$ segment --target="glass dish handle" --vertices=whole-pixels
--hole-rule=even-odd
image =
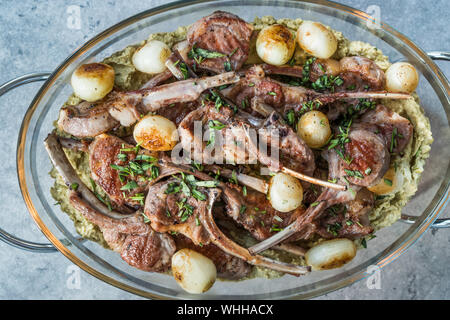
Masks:
[[[443,60],[450,61],[450,52],[440,51],[433,51],[431,52],[427,52],[427,54],[431,59],[436,60]],[[443,218],[439,219],[436,219],[431,226],[431,228],[450,228],[450,218]],[[415,223],[417,219],[417,217],[404,214],[402,214],[401,218],[403,222],[405,222],[411,224]]]
[[[0,228],[0,240],[10,245],[21,249],[30,251],[35,252],[56,252],[57,250],[52,244],[48,243],[37,243],[28,241],[17,237],[11,234]],[[0,97],[4,94],[17,87],[21,86],[25,84],[40,81],[46,81],[51,73],[45,72],[35,73],[26,74],[11,80],[1,85],[0,86]]]

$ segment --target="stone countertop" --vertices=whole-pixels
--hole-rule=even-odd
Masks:
[[[14,77],[33,71],[51,71],[73,51],[91,37],[121,20],[151,7],[166,2],[160,0],[138,1],[134,0],[122,1],[65,0],[57,1],[32,0],[23,1],[3,0],[0,9],[0,84]],[[450,256],[448,252],[450,244],[450,230],[429,230],[402,256],[381,271],[381,289],[368,289],[365,281],[358,282],[349,287],[328,294],[317,299],[450,299]],[[80,289],[73,289],[67,285],[72,263],[61,254],[35,254],[17,249],[0,242],[0,264],[2,268],[0,275],[0,299],[134,299],[138,297],[106,284],[82,271]],[[435,50],[449,50],[450,35],[447,31],[450,2],[445,0],[430,1],[410,0],[401,1],[363,0],[342,0],[338,2],[366,11],[373,5],[379,6],[382,21],[386,22],[410,38],[426,51]],[[42,242],[46,240],[28,214],[21,195],[16,176],[15,160],[13,156],[6,156],[0,163],[3,178],[0,188],[1,227],[28,240]],[[0,98],[0,105],[3,111],[0,121],[0,136],[13,138],[0,140],[0,149],[5,155],[14,155],[16,146],[16,140],[22,116],[40,84],[32,84]],[[67,28],[68,8],[72,5],[79,6],[81,14],[81,29],[75,30]],[[437,62],[445,74],[450,75],[450,64]],[[442,216],[449,216],[449,207]]]

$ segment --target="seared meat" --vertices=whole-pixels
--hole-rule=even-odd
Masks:
[[[243,260],[227,253],[218,248],[217,246],[211,243],[206,245],[199,246],[194,244],[188,237],[179,234],[173,237],[177,246],[177,250],[188,248],[196,251],[202,254],[211,259],[216,266],[217,272],[220,278],[235,280],[240,279],[248,275],[251,271],[251,266]]]
[[[264,267],[283,272],[295,275],[300,275],[309,272],[310,268],[306,267],[296,266],[275,261],[258,255],[254,256],[250,254],[246,248],[240,246],[227,237],[217,226],[214,220],[212,213],[215,202],[220,196],[222,190],[224,199],[232,212],[231,216],[241,209],[241,205],[230,193],[234,191],[221,182],[217,182],[220,189],[214,188],[207,188],[207,202],[206,206],[202,205],[197,208],[196,214],[199,215],[199,220],[195,219],[195,224],[198,229],[199,225],[207,231],[209,239],[206,243],[212,243],[227,253],[242,259],[251,264]],[[181,165],[176,165],[161,159],[160,162],[169,168],[177,168],[182,172],[194,175],[195,177],[205,181],[214,181],[214,178],[207,174],[193,169],[187,166]],[[182,226],[179,231],[186,234],[193,234],[191,226]],[[153,204],[150,200],[146,202],[146,212],[151,214],[150,210]],[[167,226],[167,230],[171,230],[176,227],[175,221],[172,220],[172,227]],[[195,210],[192,207],[192,212]]]
[[[368,213],[374,208],[374,194],[363,187],[357,194],[355,199],[345,203],[332,206],[325,210],[324,217],[320,219],[316,222],[317,226],[317,233],[324,238],[344,238],[355,239],[363,237],[373,232],[373,228],[369,224]]]
[[[229,71],[225,67],[225,62],[229,61],[231,65],[232,70],[239,70],[248,57],[250,46],[250,40],[253,30],[252,25],[246,22],[237,16],[233,14],[221,11],[217,11],[199,20],[190,26],[187,35],[187,39],[190,47],[198,48],[220,53],[226,55],[226,57],[210,58],[206,58],[200,63],[199,67],[219,73]]]
[[[265,73],[263,67],[258,65],[255,65],[245,71],[245,77],[233,86],[229,88],[222,90],[223,94],[237,105],[247,109],[250,104],[250,102],[253,97],[258,97],[263,102],[278,109],[282,108],[285,102],[284,95],[282,89],[282,85],[271,79],[265,77]]]
[[[161,108],[155,112],[155,114],[160,115],[174,122],[177,127],[186,116],[188,114],[194,110],[195,110],[197,106],[196,103],[177,103],[168,106],[164,108]]]
[[[411,139],[413,131],[413,127],[408,119],[403,117],[382,105],[380,104],[373,110],[369,111],[362,116],[359,122],[365,124],[369,124],[376,125],[380,134],[383,136],[387,147],[391,153],[401,153]]]
[[[245,113],[241,112],[235,115],[231,109],[224,106],[218,111],[211,102],[192,112],[180,123],[179,134],[183,148],[192,154],[197,163],[212,163],[214,159],[218,164],[224,158],[230,163],[256,163],[256,159],[276,172],[285,167],[308,174],[312,173],[315,167],[313,153],[292,129],[280,122],[279,116],[275,114],[271,116],[264,122]],[[210,121],[216,121],[223,126],[219,131],[222,133],[223,141],[217,139],[215,144],[220,147],[215,149],[220,154],[211,154],[208,147],[203,141],[199,141],[194,134],[194,121],[201,121],[209,131]],[[262,142],[267,145],[267,151],[273,146],[275,151],[279,151],[280,157],[280,162],[272,155],[266,154],[259,148],[256,135],[256,129]],[[276,148],[278,144],[271,143],[274,138],[281,148]]]
[[[247,106],[253,97],[257,97],[267,104],[275,108],[279,113],[283,114],[292,109],[298,112],[304,109],[304,103],[313,102],[317,106],[326,105],[337,101],[341,99],[352,100],[362,98],[380,98],[403,99],[408,99],[411,95],[396,93],[388,93],[384,91],[360,91],[350,92],[346,91],[336,92],[326,92],[322,93],[300,86],[294,86],[276,81],[265,76],[264,65],[255,65],[246,71],[246,76],[232,87],[222,90],[223,94],[240,106]],[[299,72],[299,68],[276,67],[266,68],[266,69],[273,73],[278,72],[282,73]]]
[[[279,230],[284,228],[294,221],[304,213],[304,209],[300,207],[293,211],[289,212],[280,212],[274,209],[271,205],[265,194],[252,190],[248,190],[246,196],[244,196],[240,187],[232,184],[227,184],[228,189],[223,191],[227,208],[226,214],[232,218],[236,222],[247,230],[256,240],[263,240],[269,237]]]
[[[259,136],[266,146],[270,146],[272,151],[278,152],[280,158],[279,160],[283,166],[298,172],[308,175],[312,175],[315,169],[314,155],[312,151],[300,137],[286,124],[278,113],[272,112],[258,131]],[[262,153],[260,157],[260,162],[266,165],[270,168],[272,167],[276,168],[278,164],[273,162],[273,157],[267,157]]]
[[[55,133],[50,133],[45,141],[45,146],[53,165],[57,170],[63,179],[66,186],[72,190],[76,190],[82,197],[85,202],[86,202],[99,213],[108,217],[116,219],[120,219],[127,218],[128,216],[109,208],[101,201],[95,195],[81,180],[67,158],[59,140]]]
[[[385,77],[384,73],[378,65],[373,61],[367,58],[359,56],[354,56],[352,57],[345,57],[340,60],[340,64],[341,72],[340,76],[344,79],[344,84],[343,88],[345,88],[352,84],[356,85],[356,89],[362,90],[364,85],[368,85],[371,90],[383,90],[385,82]]]
[[[364,129],[352,127],[348,136],[350,140],[345,146],[345,155],[350,160],[345,160],[339,157],[339,177],[345,177],[350,183],[365,187],[377,184],[381,179],[389,168],[390,162],[390,155],[384,140],[378,135]]]
[[[169,235],[155,232],[149,225],[144,223],[142,215],[139,212],[127,218],[119,220],[106,217],[89,206],[76,192],[72,192],[70,198],[71,204],[89,221],[99,226],[104,235],[105,240],[113,250],[121,253],[122,259],[132,266],[145,271],[150,271],[161,272],[170,269],[171,259],[176,249],[175,243]]]
[[[133,145],[129,145],[119,138],[111,135],[101,134],[89,145],[89,162],[92,178],[107,194],[112,201],[119,207],[126,205],[134,207],[140,204],[140,202],[131,198],[137,195],[144,193],[148,184],[147,173],[143,171],[139,174],[121,175],[119,170],[111,166],[123,167],[127,165],[131,162],[135,162],[137,154]],[[125,189],[127,184],[135,184],[135,187],[131,189]],[[124,158],[120,158],[118,154],[122,154]]]
[[[59,128],[70,134],[80,137],[91,137],[106,132],[119,125],[119,121],[115,119],[109,114],[108,107],[103,101],[92,103],[86,101],[74,106],[66,106],[60,109],[58,124]]]
[[[205,194],[201,187],[197,192],[203,193],[205,200],[201,201],[191,195],[187,195],[183,192],[173,192],[175,187],[181,188],[179,180],[173,179],[157,183],[151,186],[145,202],[145,215],[149,218],[152,228],[159,232],[163,232],[180,233],[192,240],[195,245],[206,245],[210,241],[209,236],[202,226],[199,219],[200,211],[206,210],[207,203]]]

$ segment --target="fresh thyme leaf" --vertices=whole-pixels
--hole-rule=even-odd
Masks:
[[[234,169],[232,172],[232,178],[229,179],[230,182],[237,185],[238,183],[236,172]]]
[[[225,57],[226,55],[222,53],[200,48],[195,48],[195,45],[188,54],[189,59],[190,58],[194,58],[195,56],[199,56],[201,57],[210,59],[217,58]]]
[[[367,243],[365,238],[364,237],[361,241],[361,244],[363,248],[367,248]]]
[[[220,130],[226,127],[225,126],[225,125],[219,121],[217,120],[209,120],[208,127],[209,125],[209,128],[216,130]]]
[[[196,186],[201,187],[206,187],[210,188],[217,187],[219,183],[219,181],[196,181],[195,184]]]
[[[295,111],[292,109],[285,114],[285,118],[287,122],[290,126],[294,126],[296,121]]]
[[[140,213],[142,214],[144,221],[144,223],[148,223],[152,221],[148,218],[148,216],[143,212]]]
[[[193,188],[192,191],[192,196],[198,200],[203,201],[205,201],[207,199],[206,195],[205,195],[201,192],[196,189]]]
[[[365,178],[364,177],[360,171],[356,170],[352,170],[344,169],[344,170],[350,178],[351,177],[355,177],[361,179]]]
[[[121,161],[127,161],[128,158],[126,154],[120,153],[117,155],[117,158]]]
[[[233,70],[232,69],[231,64],[229,60],[228,60],[224,62],[224,67],[225,71],[229,72]]]
[[[127,190],[131,190],[134,189],[138,187],[137,183],[134,180],[130,180],[128,183],[119,189],[123,191]]]

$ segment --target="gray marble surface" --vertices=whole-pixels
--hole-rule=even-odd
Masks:
[[[119,21],[141,11],[166,2],[153,0],[143,1],[129,0],[125,1],[61,0],[56,1],[30,0],[23,1],[1,0],[0,8],[0,83],[27,72],[53,70],[65,57],[91,37]],[[318,299],[450,299],[450,230],[430,230],[416,242],[405,254],[382,270],[381,277],[381,289],[368,289],[364,280],[349,287],[328,294]],[[72,263],[59,253],[45,254],[36,254],[19,250],[0,242],[0,299],[138,299],[138,297],[108,285],[81,271],[79,288],[68,285]],[[42,242],[46,240],[28,215],[19,190],[16,176],[15,157],[16,139],[23,114],[40,84],[32,84],[17,90],[0,98],[1,113],[0,122],[0,147],[1,153],[0,168],[3,180],[0,186],[0,226],[13,233],[30,240]],[[425,50],[450,50],[450,35],[448,31],[448,17],[450,13],[450,2],[445,0],[430,1],[416,0],[393,1],[369,0],[342,0],[338,2],[364,10],[373,4],[380,7],[381,19],[408,36]],[[81,14],[81,28],[77,30],[67,28],[68,8],[72,5],[79,5]],[[445,74],[450,77],[450,65],[439,63]],[[443,216],[449,216],[450,208],[446,208]]]

